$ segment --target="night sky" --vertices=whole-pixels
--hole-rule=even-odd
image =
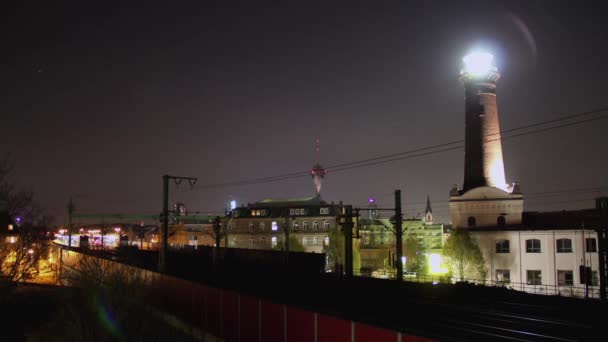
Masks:
[[[48,7],[2,8],[0,61],[2,121],[1,151],[16,155],[15,183],[33,189],[40,203],[63,224],[68,198],[73,195],[77,210],[91,212],[158,213],[161,208],[161,174],[199,177],[199,187],[190,192],[184,184],[172,192],[171,201],[183,200],[190,211],[220,213],[230,197],[244,204],[269,197],[299,197],[315,195],[312,180],[306,177],[242,186],[208,188],[200,186],[306,171],[315,161],[313,137],[321,136],[321,164],[328,166],[464,139],[464,90],[458,79],[462,56],[476,48],[492,52],[502,76],[497,89],[502,130],[608,106],[608,29],[603,8],[584,2],[533,1],[511,2],[433,2],[379,1],[357,2],[258,2],[203,2],[141,2],[145,7],[124,7],[123,2],[85,1],[61,7]],[[593,197],[608,191],[605,119],[507,140],[503,144],[507,181],[520,180],[527,210],[555,210],[593,207]],[[376,196],[380,206],[392,207],[392,190],[403,189],[407,217],[420,212],[429,193],[440,221],[448,222],[447,202],[452,184],[463,184],[463,149],[328,174],[321,193],[325,200],[364,206],[369,196]],[[602,190],[569,190],[605,187]]]

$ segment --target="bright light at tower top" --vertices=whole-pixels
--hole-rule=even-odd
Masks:
[[[467,55],[463,58],[464,66],[464,72],[465,72],[474,76],[481,76],[485,75],[491,71],[495,69],[493,62],[494,57],[492,54],[485,52],[474,52]]]

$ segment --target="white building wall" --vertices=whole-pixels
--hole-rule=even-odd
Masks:
[[[478,242],[486,263],[487,275],[486,281],[493,283],[497,282],[496,270],[510,270],[510,287],[528,292],[539,293],[584,296],[584,285],[580,283],[579,266],[585,262],[592,270],[598,272],[598,252],[587,252],[585,246],[585,238],[595,238],[597,243],[597,234],[590,230],[539,230],[537,231],[475,231],[471,232],[472,237]],[[558,273],[560,271],[572,271],[573,277],[573,285],[558,286]],[[557,253],[557,239],[572,239],[572,253]],[[542,285],[528,285],[527,270],[541,270]],[[541,253],[527,253],[525,241],[530,239],[537,239],[541,241]],[[496,241],[502,239],[509,240],[509,253],[496,253]],[[590,286],[590,296],[596,296],[599,290],[598,286]]]

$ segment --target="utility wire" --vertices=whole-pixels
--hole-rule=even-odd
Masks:
[[[330,166],[326,168],[329,171],[334,172],[387,163],[400,160],[430,155],[463,148],[463,140],[454,141],[420,148],[381,156],[345,163]],[[192,190],[256,184],[310,176],[309,171],[301,171],[272,176],[245,180],[195,186]],[[608,111],[608,107],[605,107],[597,109],[578,113],[536,123],[525,125],[486,135],[485,138],[495,135],[500,135],[543,126],[549,124],[566,121],[604,112]],[[486,140],[486,142],[511,139],[512,138],[526,135],[535,134],[547,131],[581,124],[597,120],[608,119],[608,115],[602,115],[594,117],[567,123],[559,125],[541,128],[498,138]]]

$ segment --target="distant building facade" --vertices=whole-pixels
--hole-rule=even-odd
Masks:
[[[324,246],[329,246],[329,236],[331,231],[336,232],[337,226],[337,218],[340,213],[340,205],[327,203],[318,197],[309,197],[307,198],[283,199],[267,199],[232,210],[231,217],[228,222],[228,247],[262,249],[272,249],[285,244],[285,226],[289,227],[290,239],[295,238],[304,248],[306,252],[324,253]]]

